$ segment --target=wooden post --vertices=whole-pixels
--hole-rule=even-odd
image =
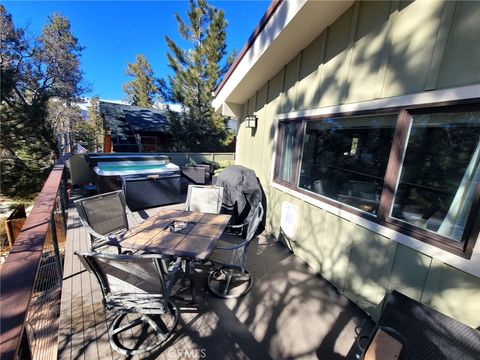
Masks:
[[[107,153],[113,152],[113,149],[111,135],[109,131],[108,130],[105,134],[104,139],[104,147],[103,151]]]
[[[26,220],[26,215],[25,208],[24,204],[19,204],[10,215],[5,222],[5,228],[10,248],[12,247]]]

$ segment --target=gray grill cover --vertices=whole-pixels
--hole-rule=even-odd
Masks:
[[[223,204],[229,208],[233,208],[236,203],[238,214],[242,214],[246,206],[247,202],[250,206],[250,210],[244,222],[250,223],[255,215],[255,210],[262,199],[262,191],[254,171],[245,167],[238,165],[234,165],[229,167],[228,167],[219,174],[216,185],[224,188],[223,195]]]

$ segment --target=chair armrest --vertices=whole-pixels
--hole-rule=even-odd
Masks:
[[[238,229],[242,228],[248,225],[247,223],[242,223],[244,224],[236,225],[228,225],[226,226],[227,228]]]
[[[130,225],[129,223],[130,219],[132,221],[134,226],[140,225],[142,223],[149,218],[143,219],[138,213],[131,211],[127,206],[126,210],[127,220],[127,230],[130,229]]]
[[[108,237],[108,235],[103,235],[98,233],[92,228],[87,224],[83,223],[84,228],[86,229],[88,233],[99,239],[107,239]]]

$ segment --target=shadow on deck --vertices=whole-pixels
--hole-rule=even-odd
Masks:
[[[259,236],[250,246],[248,263],[255,280],[253,290],[243,298],[227,300],[218,299],[209,294],[205,285],[206,271],[199,270],[197,284],[199,307],[198,311],[182,312],[179,324],[173,337],[164,348],[141,358],[162,359],[353,359],[360,352],[355,342],[361,327],[363,333],[369,333],[373,326],[371,321],[362,311],[346,298],[338,293],[334,288],[273,238]],[[89,241],[75,210],[70,208],[64,270],[59,341],[59,359],[120,359],[124,357],[111,350],[108,340],[109,315],[104,313],[101,301],[101,293],[95,279],[87,273],[73,253],[77,250],[87,251]],[[155,209],[134,214],[133,218],[138,220],[154,213]]]

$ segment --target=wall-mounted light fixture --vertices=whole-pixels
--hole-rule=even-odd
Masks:
[[[254,115],[249,115],[245,117],[245,124],[246,128],[252,128],[252,129],[256,128],[257,124],[257,117]]]

